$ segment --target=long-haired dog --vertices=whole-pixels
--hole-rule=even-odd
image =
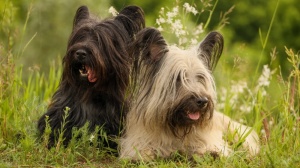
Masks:
[[[232,141],[243,141],[243,146],[251,154],[255,154],[259,151],[258,134],[251,128],[236,122],[223,114],[215,111],[216,99],[216,92],[214,79],[212,75],[212,71],[215,67],[220,57],[223,47],[223,36],[217,32],[210,32],[199,45],[186,51],[174,46],[168,46],[159,31],[153,28],[146,28],[138,33],[130,51],[136,58],[133,70],[133,79],[134,91],[132,104],[126,118],[125,132],[120,142],[120,157],[132,160],[149,160],[161,157],[165,158],[170,156],[176,152],[190,156],[194,154],[201,155],[209,153],[225,156],[229,155],[233,150],[230,146],[230,143],[226,141],[226,134],[232,133],[234,137]]]
[[[123,114],[128,110],[125,95],[126,89],[129,82],[129,77],[132,61],[127,52],[129,43],[134,39],[136,33],[145,27],[144,13],[141,8],[134,6],[125,7],[116,17],[100,20],[90,14],[87,6],[80,6],[77,11],[74,18],[73,29],[68,42],[66,54],[63,59],[63,71],[60,83],[58,89],[54,94],[51,102],[46,113],[42,115],[38,122],[38,128],[41,134],[43,134],[47,125],[46,118],[52,131],[49,137],[49,147],[53,146],[58,139],[60,133],[63,133],[63,144],[66,146],[72,137],[72,128],[80,128],[88,122],[90,132],[94,130],[96,126],[102,127],[108,136],[118,136],[120,131],[121,122],[123,118]],[[116,144],[110,141],[110,147],[115,148]],[[64,110],[69,107],[69,110]],[[64,125],[61,124],[65,121]]]

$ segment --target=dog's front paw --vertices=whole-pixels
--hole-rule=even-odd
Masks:
[[[256,132],[252,130],[250,134],[246,137],[245,142],[244,141],[243,146],[249,150],[250,155],[253,155],[251,156],[258,154],[260,150],[259,138]]]
[[[136,155],[138,155],[138,159],[140,160],[147,161],[154,160],[156,156],[154,151],[151,149],[145,149],[141,151],[139,151],[141,152]]]
[[[122,152],[121,153],[120,158],[123,159],[129,160],[134,162],[141,161],[139,160],[143,161],[147,161],[154,160],[156,156],[154,151],[150,149],[145,149],[141,150],[133,149],[135,150],[131,150],[131,151],[126,153]]]

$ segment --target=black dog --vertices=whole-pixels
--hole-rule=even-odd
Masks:
[[[96,18],[90,16],[87,6],[80,6],[77,11],[74,19],[73,30],[69,39],[66,54],[63,59],[63,72],[58,89],[53,96],[47,111],[38,121],[38,129],[42,135],[46,127],[46,118],[48,118],[48,123],[52,131],[49,136],[48,148],[54,146],[58,139],[61,130],[63,130],[63,143],[66,147],[72,137],[72,129],[82,127],[88,122],[90,131],[94,130],[96,126],[102,127],[108,136],[118,136],[121,129],[121,123],[124,116],[128,109],[128,104],[125,97],[126,91],[129,81],[129,77],[132,61],[127,52],[128,45],[133,39],[136,33],[145,27],[144,12],[139,7],[133,6],[125,7],[116,17],[100,21]],[[108,145],[112,148],[116,148],[116,143],[110,141]],[[66,116],[64,112],[65,108],[70,108]],[[65,126],[62,128],[62,124],[65,119]]]

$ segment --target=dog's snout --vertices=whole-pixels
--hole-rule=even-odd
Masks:
[[[196,102],[198,106],[202,108],[203,107],[205,107],[208,102],[208,99],[205,97],[201,98],[197,98]]]
[[[80,49],[76,51],[75,54],[75,55],[78,60],[82,60],[86,58],[87,54],[88,53],[84,50]]]

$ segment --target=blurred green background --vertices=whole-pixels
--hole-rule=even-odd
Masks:
[[[17,20],[11,21],[21,28],[14,34],[17,40],[12,51],[18,53],[17,63],[24,66],[24,70],[25,74],[29,67],[34,67],[47,74],[50,65],[53,60],[61,60],[65,52],[68,38],[70,34],[74,15],[77,9],[81,5],[87,5],[92,13],[102,18],[111,16],[108,12],[109,6],[114,6],[118,11],[125,6],[134,4],[142,7],[145,12],[147,26],[157,27],[155,21],[159,14],[160,9],[163,7],[167,9],[172,7],[177,3],[182,3],[187,2],[201,7],[203,1],[189,0],[185,1],[163,0],[70,0],[1,0],[0,7],[3,16],[7,14],[15,15]],[[229,24],[220,29],[225,38],[225,42],[224,59],[227,59],[229,64],[234,64],[235,58],[240,58],[244,63],[244,71],[255,70],[262,50],[262,45],[260,40],[259,29],[262,31],[262,38],[265,38],[276,6],[277,0],[262,1],[263,0],[231,0],[227,1],[221,0],[217,4],[210,23],[205,31],[209,31],[217,29],[221,20],[220,16],[233,7],[232,12],[227,15]],[[262,58],[262,64],[269,63],[270,61],[269,53],[276,47],[277,56],[278,58],[271,66],[281,66],[283,74],[288,72],[290,68],[287,63],[284,47],[292,48],[297,52],[300,47],[300,9],[298,0],[281,0],[271,29],[269,39]],[[8,28],[3,20],[1,24],[0,39],[4,46],[11,36],[8,32]],[[209,15],[209,10],[205,10],[200,17],[189,17],[190,22],[195,22],[195,24],[206,21]],[[14,5],[14,11],[7,11],[3,10],[8,5]],[[26,21],[28,14],[30,18]],[[212,5],[216,1],[211,1]]]

